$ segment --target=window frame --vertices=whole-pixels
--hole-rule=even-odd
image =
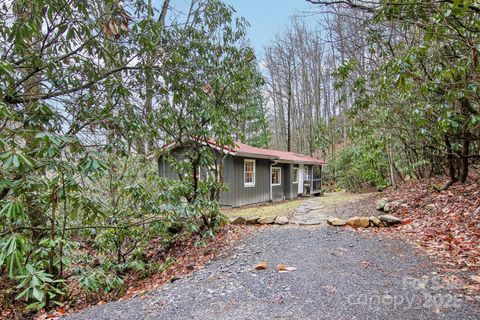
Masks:
[[[256,160],[254,159],[244,159],[244,166],[243,170],[244,180],[244,187],[255,187],[256,177]],[[252,182],[246,182],[246,172],[247,174],[246,168],[246,164],[249,163],[253,163],[253,177]]]
[[[299,180],[299,169],[298,167],[294,167],[293,170],[293,180],[292,178],[293,182],[291,183],[295,184],[298,184]]]
[[[281,186],[282,181],[281,177],[282,173],[282,168],[280,167],[271,167],[271,185],[274,186]],[[277,170],[277,168],[279,172],[278,179],[278,183],[273,183],[273,170]]]

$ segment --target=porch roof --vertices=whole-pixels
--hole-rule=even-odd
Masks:
[[[323,165],[327,162],[312,157],[298,154],[293,152],[278,150],[262,148],[255,147],[239,142],[235,142],[236,146],[232,151],[238,156],[245,156],[266,158],[282,162],[299,163],[308,164]]]

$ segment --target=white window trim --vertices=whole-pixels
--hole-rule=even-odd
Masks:
[[[294,184],[298,184],[299,178],[299,169],[298,167],[294,167],[293,170],[293,172],[297,172],[296,179],[295,181],[295,174],[293,174],[294,178],[293,182],[292,183]]]
[[[245,159],[244,162],[244,187],[253,187],[255,186],[256,178],[256,160],[250,159]],[[253,182],[245,182],[246,174],[246,162],[253,163]]]
[[[282,178],[281,180],[282,172],[281,167],[272,167],[271,176],[270,174],[271,178],[271,185],[274,186],[280,186],[282,181],[281,182]],[[279,182],[275,184],[272,181],[272,177],[273,179],[272,174],[274,169],[278,169],[279,171]]]

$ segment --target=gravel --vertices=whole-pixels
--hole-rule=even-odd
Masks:
[[[310,227],[286,226],[274,226],[264,229],[243,241],[233,250],[208,264],[204,269],[192,275],[135,298],[92,307],[77,314],[70,315],[67,319],[403,319],[480,319],[478,305],[466,303],[455,288],[444,288],[438,280],[432,262],[404,242],[385,239],[377,235],[359,233],[352,230],[321,225]],[[298,269],[287,273],[279,273],[275,268],[279,262]],[[254,266],[261,261],[268,261],[269,265],[266,270],[254,270]]]

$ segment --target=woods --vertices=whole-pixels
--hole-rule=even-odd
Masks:
[[[320,25],[313,28],[300,18],[295,19],[286,32],[278,36],[274,44],[267,48],[267,75],[272,118],[274,119],[273,140],[277,146],[284,147],[293,138],[298,151],[312,154],[320,148],[330,161],[330,177],[349,189],[360,189],[366,183],[380,189],[410,178],[424,178],[447,173],[451,181],[444,188],[457,181],[466,182],[470,166],[478,164],[479,155],[478,52],[478,6],[467,1],[443,2],[434,3],[405,1],[390,3],[309,1],[321,8]]]

